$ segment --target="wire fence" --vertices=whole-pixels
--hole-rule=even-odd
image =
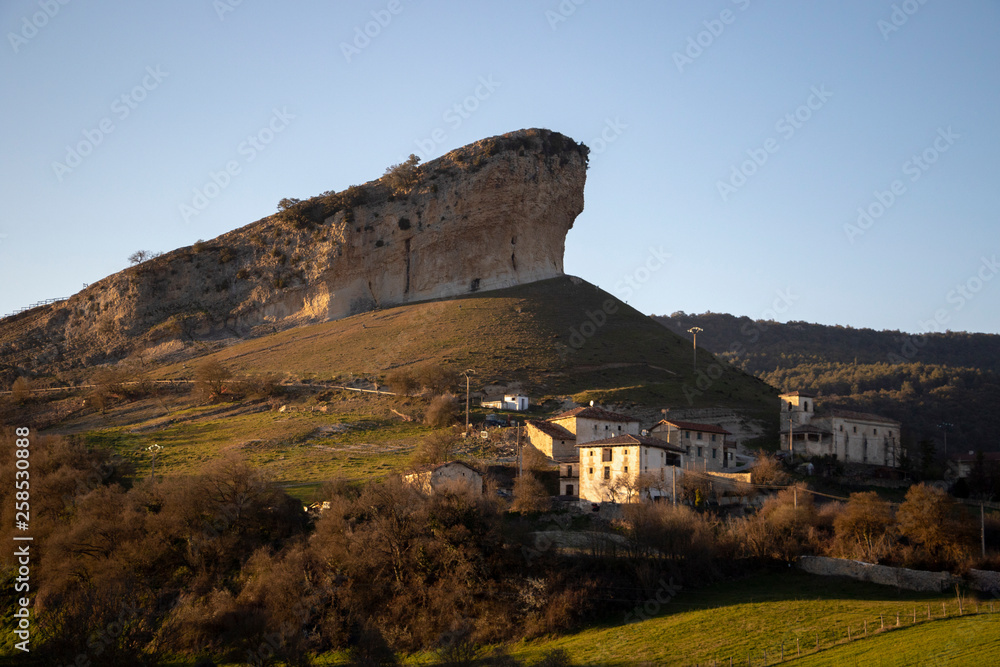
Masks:
[[[745,654],[731,655],[722,659],[713,659],[709,662],[688,663],[693,667],[711,667],[740,666],[755,667],[778,664],[807,655],[817,653],[888,632],[958,617],[988,616],[1000,613],[1000,602],[993,600],[969,600],[960,596],[953,602],[941,602],[940,611],[935,603],[914,604],[898,607],[887,613],[868,616],[846,624],[833,627],[800,630],[784,639],[760,644]]]

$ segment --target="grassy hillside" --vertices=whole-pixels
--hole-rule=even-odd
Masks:
[[[677,313],[655,319],[680,336],[694,325],[704,328],[698,342],[733,364],[783,390],[810,390],[818,393],[823,405],[878,413],[900,420],[904,425],[904,438],[915,456],[918,441],[933,440],[943,454],[943,433],[938,424],[952,424],[948,437],[950,453],[974,450],[997,451],[996,433],[1000,427],[1000,414],[993,408],[1000,400],[1000,336],[957,332],[916,336],[895,331],[878,331],[792,322],[786,324],[758,321],[715,313],[692,315]]]
[[[763,665],[766,650],[768,664],[777,664],[784,644],[785,661],[797,665],[906,665],[931,663],[945,665],[993,665],[1000,645],[1000,602],[995,601],[992,615],[985,600],[978,615],[972,598],[964,600],[965,615],[960,617],[955,596],[917,593],[848,580],[815,576],[792,570],[780,573],[761,575],[697,590],[681,590],[674,599],[661,607],[660,615],[628,624],[619,619],[572,634],[508,646],[510,655],[530,662],[557,648],[565,651],[573,665],[625,667],[639,665],[710,665],[747,664],[748,655],[754,665]],[[404,664],[436,665],[435,654],[412,655]],[[341,665],[343,657],[330,655],[318,664]],[[927,620],[927,605],[931,606],[932,620]],[[897,612],[900,617],[900,628],[895,628]],[[942,602],[949,616],[943,617]],[[848,627],[853,640],[848,642]],[[883,620],[887,630],[880,631]]]
[[[766,420],[776,405],[775,392],[764,383],[703,353],[694,372],[690,344],[601,289],[575,278],[563,277],[481,294],[389,308],[330,322],[293,329],[207,351],[205,357],[218,360],[241,373],[279,372],[310,380],[376,378],[395,368],[440,363],[455,370],[474,369],[473,387],[518,384],[534,398],[572,395],[581,400],[660,407],[726,406],[744,409]],[[191,362],[173,364],[159,371],[163,377],[191,377]]]

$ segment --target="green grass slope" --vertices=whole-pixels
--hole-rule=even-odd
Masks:
[[[457,370],[475,369],[475,385],[518,383],[535,397],[574,395],[580,400],[662,407],[692,407],[719,406],[741,408],[766,420],[774,411],[776,392],[765,383],[699,350],[697,372],[692,366],[691,344],[601,289],[576,278],[562,277],[530,284],[441,301],[419,303],[380,310],[335,321],[295,328],[217,349],[206,354],[243,373],[285,372],[301,378],[322,380],[355,376],[377,377],[393,369],[437,362]],[[175,364],[161,370],[165,377],[190,377],[190,365]]]
[[[1000,644],[1000,602],[994,602],[995,613],[990,614],[986,605],[975,615],[975,601],[965,600],[966,615],[959,618],[956,598],[913,592],[792,571],[721,584],[702,590],[680,592],[675,599],[662,608],[663,615],[639,622],[596,627],[563,637],[524,643],[510,652],[519,657],[536,659],[551,649],[565,649],[574,665],[711,665],[745,664],[763,665],[766,650],[768,664],[777,664],[784,644],[785,662],[806,665],[903,665],[926,664],[955,665],[994,665]],[[942,617],[942,603],[946,604],[947,618]],[[901,626],[894,628],[898,612]],[[933,618],[927,621],[928,604]],[[854,641],[848,641],[848,628]]]

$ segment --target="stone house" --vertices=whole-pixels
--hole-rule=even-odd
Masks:
[[[478,470],[461,461],[450,461],[443,463],[424,467],[403,475],[403,482],[429,494],[447,490],[456,491],[470,491],[477,494],[483,494],[483,476]]]
[[[548,421],[564,428],[575,436],[577,446],[591,441],[625,435],[632,435],[636,436],[640,435],[639,420],[591,405],[575,408],[552,417]]]
[[[528,420],[525,425],[525,434],[531,445],[540,451],[549,458],[557,461],[570,460],[575,460],[577,456],[576,445],[576,435],[563,426],[549,421],[541,420]]]
[[[570,475],[560,481],[561,491],[574,483],[578,484],[578,496],[581,501],[592,502],[636,502],[644,498],[670,496],[673,484],[679,481],[682,475],[683,451],[660,439],[630,434],[624,434],[575,445],[580,455],[575,469],[579,480],[575,483]],[[565,471],[561,464],[561,474]]]
[[[781,394],[781,449],[805,456],[819,456],[832,455],[842,462],[899,468],[902,451],[900,436],[901,422],[873,414],[842,410],[829,410],[817,414],[815,396],[809,392],[796,391]]]
[[[650,430],[651,437],[660,439],[685,452],[684,462],[686,468],[707,472],[720,472],[734,466],[736,448],[727,441],[728,431],[719,426],[700,423],[663,419]]]

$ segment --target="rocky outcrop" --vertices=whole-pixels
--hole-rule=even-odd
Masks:
[[[495,289],[562,275],[565,236],[582,208],[588,149],[559,134],[544,130],[523,130],[467,145],[419,167],[403,179],[386,177],[337,193],[329,192],[212,240],[177,250],[112,275],[62,302],[40,307],[0,321],[0,361],[9,373],[86,366],[180,341],[251,335],[295,325],[339,318],[376,308]]]

